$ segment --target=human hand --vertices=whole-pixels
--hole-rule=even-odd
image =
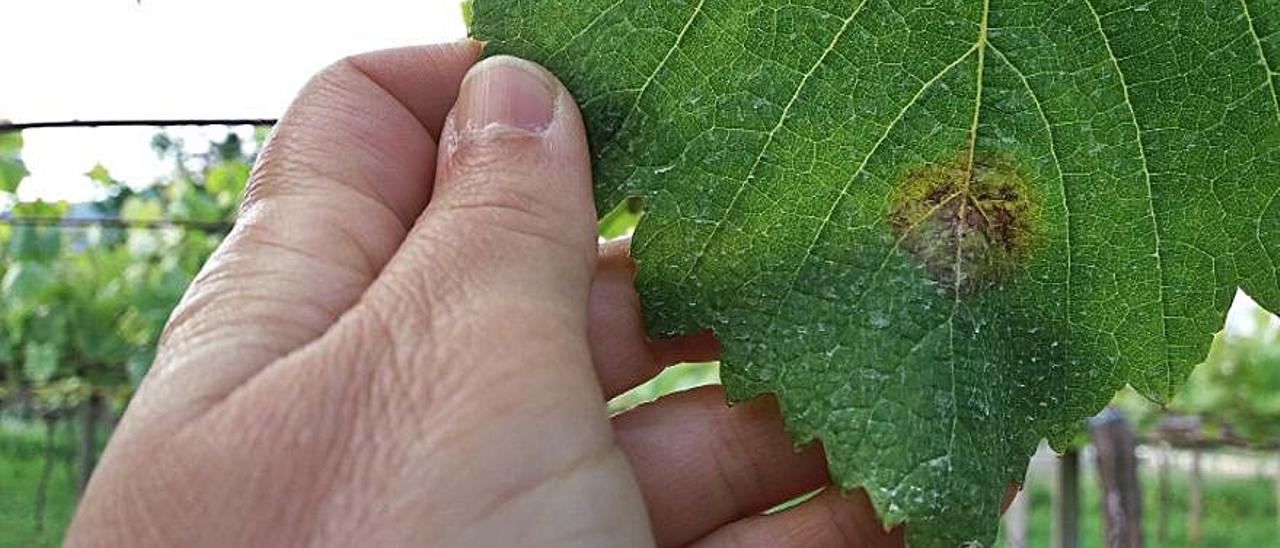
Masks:
[[[254,172],[239,222],[192,286],[168,325],[154,366],[122,421],[87,491],[68,537],[68,545],[187,546],[397,545],[466,546],[877,546],[901,544],[901,529],[885,534],[863,495],[845,497],[831,490],[796,508],[765,517],[761,511],[829,483],[820,447],[795,452],[770,398],[727,408],[720,388],[693,389],[610,419],[603,403],[677,361],[714,359],[718,347],[709,334],[656,343],[645,339],[625,245],[597,246],[586,138],[574,101],[553,77],[530,63],[501,57],[474,66],[478,45],[461,43],[365,54],[336,64],[310,81],[274,132]]]

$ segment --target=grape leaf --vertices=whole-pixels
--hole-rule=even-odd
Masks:
[[[514,54],[540,62],[559,75],[580,102],[591,138],[598,210],[607,212],[628,196],[643,196],[646,209],[632,243],[649,329],[658,336],[712,328],[723,343],[723,380],[733,401],[775,392],[796,443],[822,440],[834,479],[845,488],[865,487],[886,524],[906,523],[909,544],[928,547],[990,542],[1006,484],[1023,480],[1028,457],[1042,437],[1062,448],[1126,382],[1154,401],[1168,401],[1205,353],[1238,287],[1273,311],[1280,305],[1280,74],[1280,8],[1264,0],[473,0],[471,32],[494,54]]]
[[[0,193],[11,193],[15,192],[21,181],[29,174],[21,158],[21,152],[23,141],[20,133],[14,132],[0,133]]]

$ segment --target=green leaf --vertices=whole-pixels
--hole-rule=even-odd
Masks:
[[[42,200],[38,200],[33,202],[22,202],[14,205],[12,213],[15,217],[38,218],[44,219],[62,217],[69,209],[69,205],[66,201],[50,202]]]
[[[122,219],[139,222],[148,222],[161,220],[164,215],[164,204],[159,200],[154,198],[137,196],[131,196],[125,200],[121,208],[119,215]]]
[[[10,252],[14,258],[19,260],[48,262],[56,258],[62,249],[62,232],[56,228],[33,226],[15,226],[12,232],[12,237],[9,242]]]
[[[58,348],[53,344],[29,343],[24,347],[23,370],[24,376],[33,383],[40,384],[46,383],[52,379],[57,371],[60,359]]]
[[[4,373],[8,365],[14,363],[15,353],[15,336],[6,330],[0,332],[0,373]]]
[[[217,203],[225,211],[219,215],[224,217],[240,203],[248,182],[251,172],[251,165],[247,162],[239,160],[232,160],[218,163],[211,168],[205,177],[205,188],[214,198]]]
[[[226,213],[226,208],[218,203],[217,199],[189,181],[181,180],[174,182],[166,189],[170,199],[169,209],[167,213],[171,218],[203,222],[214,222],[221,221]]]
[[[206,187],[212,194],[230,194],[238,197],[243,191],[250,175],[251,167],[246,161],[223,161],[212,167],[206,176]]]
[[[1171,403],[1169,409],[1180,413],[1198,415],[1211,424],[1230,428],[1234,434],[1248,441],[1264,446],[1280,440],[1280,328],[1272,325],[1273,317],[1267,315],[1258,318],[1248,335],[1228,334],[1219,337],[1206,362],[1197,367],[1186,387]]]
[[[20,155],[23,144],[21,134],[17,132],[0,133],[0,193],[14,193],[23,179],[29,174],[22,160]]]
[[[86,177],[104,187],[111,187],[119,185],[112,177],[108,169],[100,163],[98,163],[89,171],[85,173]]]
[[[834,479],[845,488],[865,487],[886,523],[906,522],[909,544],[928,547],[992,541],[1005,486],[1023,479],[1028,457],[1042,437],[1062,448],[1126,382],[1155,400],[1169,400],[1206,351],[1238,286],[1272,311],[1280,307],[1280,103],[1277,99],[1280,11],[1259,0],[853,0],[474,0],[471,32],[491,54],[515,54],[540,62],[559,75],[582,106],[594,155],[597,209],[607,212],[628,196],[643,196],[646,210],[632,244],[649,328],[658,336],[712,328],[723,343],[723,380],[733,401],[775,392],[797,444],[822,440]]]
[[[468,27],[472,24],[473,16],[472,4],[474,0],[463,0],[460,7],[461,7],[464,22]]]
[[[51,290],[54,285],[55,281],[49,268],[39,262],[19,262],[10,267],[0,281],[0,292],[10,304],[15,304],[42,298]]]
[[[601,219],[598,224],[598,234],[607,241],[625,236],[634,229],[638,222],[642,211],[642,201],[638,198],[634,197],[624,201]]]

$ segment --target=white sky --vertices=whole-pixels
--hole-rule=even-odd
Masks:
[[[21,121],[127,118],[273,118],[280,115],[301,85],[316,71],[343,56],[369,50],[458,39],[465,35],[458,0],[141,0],[19,0],[0,0],[5,59],[0,71],[0,118]],[[25,132],[24,158],[32,174],[20,188],[20,197],[78,201],[93,198],[93,187],[82,175],[100,161],[118,178],[134,184],[146,183],[166,171],[148,147],[155,128],[119,129],[35,130]],[[190,143],[221,130],[183,134]]]

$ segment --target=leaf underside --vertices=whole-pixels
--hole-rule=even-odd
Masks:
[[[735,402],[774,392],[797,444],[822,440],[834,479],[845,488],[865,487],[885,523],[907,522],[908,544],[925,547],[991,543],[1005,486],[1023,479],[1028,458],[1042,437],[1062,448],[1126,382],[1153,400],[1167,401],[1206,352],[1238,287],[1274,312],[1280,303],[1280,6],[1267,0],[474,0],[472,35],[488,42],[486,54],[515,54],[542,63],[562,78],[582,107],[593,147],[597,208],[607,212],[628,196],[644,196],[646,212],[632,242],[647,319],[655,336],[713,329],[723,344],[723,381]]]

